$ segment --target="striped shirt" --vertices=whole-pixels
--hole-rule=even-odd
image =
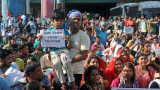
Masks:
[[[36,58],[39,63],[40,63],[40,58],[46,54],[43,50],[42,53],[39,55],[37,51],[35,51],[30,55],[32,55]]]

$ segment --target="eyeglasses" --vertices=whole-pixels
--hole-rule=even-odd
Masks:
[[[129,73],[133,71],[131,70],[121,70],[124,72],[128,72]]]

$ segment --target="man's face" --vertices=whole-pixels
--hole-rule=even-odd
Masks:
[[[38,67],[37,66],[34,72],[30,72],[33,73],[29,75],[35,80],[38,80],[42,78],[42,73],[41,66]]]
[[[100,39],[98,38],[96,38],[95,42],[98,43],[100,43]]]
[[[153,42],[155,45],[158,44],[158,39],[154,39]]]
[[[144,16],[141,16],[141,19],[144,19]]]
[[[21,16],[22,16],[21,12],[20,15]]]
[[[16,44],[16,40],[11,40],[11,44]]]
[[[17,58],[17,51],[12,51],[13,58],[13,62],[15,62]]]
[[[72,17],[71,20],[70,25],[71,23],[71,26],[75,29],[79,29],[81,25],[81,18],[79,17]]]
[[[13,57],[12,59],[13,55],[12,54],[8,54],[10,55],[6,56],[4,64],[6,65],[4,66],[10,67],[12,62],[13,62]]]
[[[125,15],[124,18],[127,19],[127,15]]]
[[[24,55],[28,55],[29,51],[28,46],[25,46],[22,50],[22,52]]]
[[[102,17],[102,21],[106,20],[104,19],[106,18]]]
[[[14,14],[10,14],[11,18],[13,15]]]
[[[129,16],[129,20],[132,20],[131,16],[130,18]]]
[[[64,23],[64,19],[55,19],[54,18],[53,23],[57,30],[58,29],[62,29],[62,27]]]

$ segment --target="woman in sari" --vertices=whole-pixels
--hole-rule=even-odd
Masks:
[[[115,57],[111,59],[111,61],[108,66],[106,70],[105,69],[105,73],[106,79],[110,82],[108,83],[112,83],[113,80],[117,78],[118,78],[119,74],[121,73],[122,67],[123,66],[121,60],[119,59],[121,58]]]
[[[136,77],[135,69],[133,64],[129,62],[127,62],[123,65],[122,70],[122,74],[120,78],[117,78],[112,81],[111,87],[122,88],[139,88],[139,84],[137,80],[137,75]]]

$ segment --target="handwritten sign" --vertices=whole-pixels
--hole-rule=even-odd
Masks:
[[[160,55],[160,47],[157,47],[156,52],[156,57],[159,57]]]
[[[132,34],[134,32],[134,28],[130,27],[126,27],[125,25],[124,32],[127,34]]]
[[[7,77],[6,78],[11,85],[12,85],[16,82],[23,78],[24,75],[25,74],[11,67],[5,72],[5,74]]]
[[[136,89],[141,90],[160,90],[158,89],[151,89],[143,88],[145,89],[139,88],[113,88],[110,90],[138,90]]]
[[[65,41],[62,37],[64,36],[64,30],[62,29],[60,30],[41,30],[40,33],[42,35],[41,44],[42,47],[65,47]]]

